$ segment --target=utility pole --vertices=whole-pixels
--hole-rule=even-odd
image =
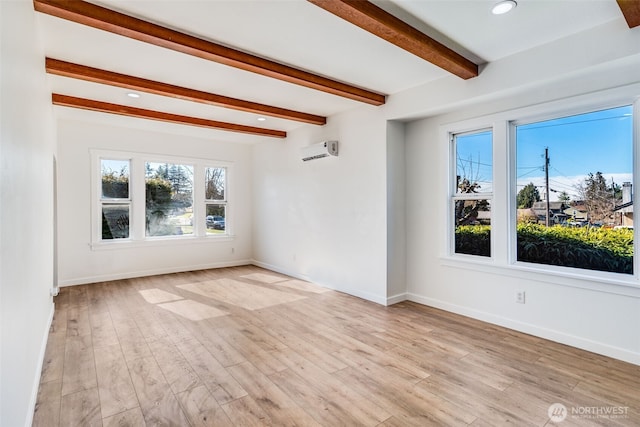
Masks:
[[[548,146],[545,149],[545,181],[546,203],[546,219],[545,224],[548,228],[550,225],[550,205],[549,174],[549,167],[550,161],[548,151]]]

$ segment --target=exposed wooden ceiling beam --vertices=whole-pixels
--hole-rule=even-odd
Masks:
[[[640,0],[616,0],[626,20],[629,27],[633,28],[640,25]]]
[[[300,112],[252,102],[159,82],[72,63],[50,58],[46,58],[45,66],[48,73],[88,81],[140,91],[226,108],[263,115],[318,125],[326,124],[326,117]]]
[[[468,79],[478,76],[478,66],[471,61],[401,20],[366,0],[308,0],[308,1],[345,20],[443,69],[464,79]]]
[[[122,105],[75,97],[54,93],[52,96],[52,101],[54,105],[70,107],[126,116],[160,121],[215,129],[263,136],[282,138],[286,138],[286,132],[282,131],[236,124],[168,113]]]
[[[284,81],[374,105],[382,105],[385,101],[384,95],[334,80],[302,70],[186,34],[93,4],[79,0],[34,0],[34,10],[44,13],[162,47]]]

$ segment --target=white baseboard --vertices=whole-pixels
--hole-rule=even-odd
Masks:
[[[407,299],[414,302],[440,309],[511,329],[556,342],[610,357],[637,365],[640,365],[640,353],[633,352],[625,349],[594,341],[555,330],[539,327],[539,326],[495,315],[485,312],[414,294],[408,292]]]
[[[49,333],[52,323],[55,310],[55,303],[52,303],[50,313],[41,345],[35,377],[28,409],[29,409],[26,419],[25,427],[31,426],[33,422],[33,418],[38,395],[41,376],[45,358],[46,348],[48,343]]]
[[[312,281],[308,276],[304,275],[282,268],[278,266],[266,263],[253,259],[250,262],[250,264],[285,275],[312,283],[317,284]],[[324,286],[322,285],[318,284],[320,286]]]
[[[330,289],[341,292],[376,303],[382,305],[388,305],[387,299],[377,295],[366,292],[319,282],[305,275],[274,265],[255,260],[251,260],[251,264],[269,270],[290,276],[302,280]]]
[[[402,293],[387,298],[385,306],[386,305],[388,306],[399,303],[408,299],[408,294],[406,293]]]
[[[195,265],[160,268],[148,270],[144,270],[110,274],[84,277],[69,279],[60,279],[58,283],[58,287],[63,287],[93,283],[133,278],[192,271],[229,267],[233,267],[252,264],[252,260],[243,259],[241,260],[227,261],[223,262]]]

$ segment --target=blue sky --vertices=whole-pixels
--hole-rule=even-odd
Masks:
[[[555,200],[561,191],[565,191],[574,199],[578,198],[575,186],[583,181],[588,173],[602,172],[609,184],[613,180],[620,186],[623,181],[632,181],[632,106],[627,106],[557,119],[517,126],[516,137],[516,146],[518,189],[532,181],[543,194],[544,178],[544,151],[548,146],[550,161],[549,172],[550,188],[557,191],[551,193],[550,199]],[[471,170],[474,177],[478,178],[484,191],[491,191],[491,134],[486,132],[481,134],[462,135],[457,138],[458,166],[458,174],[463,168],[467,176]]]

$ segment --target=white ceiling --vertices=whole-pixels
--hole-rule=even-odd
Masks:
[[[304,0],[157,0],[100,0],[93,3],[183,32],[361,87],[388,95],[438,79],[449,76],[447,72],[368,33]],[[363,104],[204,60],[43,14],[38,14],[47,56],[84,65],[304,112],[328,116]],[[395,0],[391,2],[374,1],[378,5],[478,63],[494,61],[614,20],[624,20],[615,0],[519,0],[517,9],[507,15],[493,16],[489,10],[496,0]],[[301,123],[273,118],[258,123],[256,115],[147,94],[138,99],[126,97],[127,90],[50,75],[51,90],[57,93],[222,121],[289,131],[299,127]],[[67,107],[55,107],[60,114],[74,115]],[[98,117],[103,113],[90,113]]]

